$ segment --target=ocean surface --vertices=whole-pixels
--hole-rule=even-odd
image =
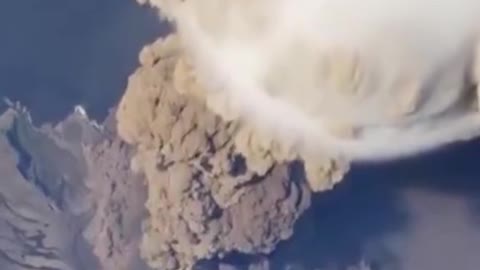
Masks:
[[[91,116],[100,120],[106,116],[109,108],[115,105],[123,93],[128,77],[138,65],[138,52],[146,44],[153,41],[161,35],[166,33],[167,29],[164,24],[160,24],[156,11],[145,7],[141,7],[133,0],[1,0],[0,8],[0,97],[7,97],[20,102],[31,110],[35,122],[59,121],[72,111],[74,105],[81,104],[86,108]]]

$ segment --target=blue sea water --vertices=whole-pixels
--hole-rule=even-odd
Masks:
[[[1,0],[0,5],[0,97],[7,97],[15,101],[19,101],[31,110],[34,122],[59,121],[70,113],[76,104],[81,104],[88,110],[90,115],[100,120],[106,116],[109,108],[115,105],[123,93],[128,77],[138,65],[138,52],[145,44],[153,41],[168,29],[160,23],[155,10],[140,6],[133,0]]]

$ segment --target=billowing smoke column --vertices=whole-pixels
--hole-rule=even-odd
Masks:
[[[140,56],[141,67],[132,75],[116,113],[118,135],[136,149],[131,165],[134,170],[144,175],[148,188],[147,210],[150,216],[144,221],[141,255],[153,269],[181,270],[192,269],[201,260],[223,257],[236,252],[255,255],[271,253],[279,243],[291,237],[294,225],[311,203],[311,193],[329,190],[342,179],[354,159],[378,160],[410,155],[461,139],[468,139],[480,134],[480,118],[476,93],[476,35],[480,22],[480,2],[476,0],[424,0],[419,3],[413,0],[294,0],[150,0],[176,28],[172,34],[145,47]]]
[[[479,74],[475,74],[477,37],[480,27],[480,2],[476,0],[423,0],[369,0],[365,1],[345,0],[256,0],[233,1],[219,0],[186,1],[168,0],[151,0],[163,13],[174,22],[199,79],[206,87],[211,109],[229,119],[240,119],[293,145],[302,151],[311,151],[349,159],[384,159],[410,155],[462,139],[469,139],[480,134],[480,117],[478,113],[475,86]]]

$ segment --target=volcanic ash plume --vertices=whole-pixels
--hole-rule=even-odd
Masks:
[[[141,253],[153,269],[191,269],[199,260],[223,257],[234,252],[249,254],[270,253],[279,242],[292,236],[294,223],[309,206],[311,192],[329,189],[343,177],[351,160],[392,158],[428,150],[447,143],[476,136],[480,133],[480,120],[474,86],[476,82],[476,36],[480,10],[480,2],[475,0],[439,1],[391,0],[337,1],[281,0],[150,0],[175,27],[175,33],[146,47],[140,55],[141,67],[132,75],[117,112],[118,134],[137,149],[130,167],[145,175],[148,188],[147,209],[150,215],[144,223]]]
[[[241,119],[270,136],[291,143],[298,149],[352,159],[382,159],[414,154],[462,139],[469,139],[480,134],[480,120],[476,106],[477,100],[474,88],[478,78],[475,73],[476,43],[480,22],[480,2],[476,0],[444,1],[428,0],[419,2],[414,0],[364,1],[269,0],[253,1],[204,0],[200,1],[150,0],[160,8],[162,14],[174,22],[185,49],[201,83],[205,86],[209,107],[227,119]]]
[[[141,249],[143,257],[153,269],[166,270],[191,269],[198,260],[220,257],[236,252],[248,254],[269,254],[280,241],[290,238],[295,223],[310,204],[311,190],[318,191],[329,189],[342,178],[348,167],[346,163],[323,156],[302,156],[290,147],[264,135],[245,123],[236,120],[226,121],[208,109],[207,104],[215,101],[206,98],[183,54],[176,36],[172,35],[165,39],[160,39],[143,50],[140,57],[142,65],[130,78],[128,88],[117,110],[118,132],[122,138],[137,148],[131,167],[145,176],[148,188],[148,197],[146,205],[150,217],[144,222]]]

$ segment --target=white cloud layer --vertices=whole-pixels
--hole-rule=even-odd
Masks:
[[[410,155],[462,139],[468,139],[480,135],[480,115],[476,108],[476,94],[473,88],[477,35],[480,29],[480,0],[363,0],[256,0],[233,1],[219,0],[185,1],[179,4],[169,0],[160,2],[171,6],[169,11],[175,21],[200,78],[208,90],[207,96],[220,97],[222,105],[213,103],[212,108],[229,107],[231,117],[240,118],[281,139],[297,144],[304,151],[311,151],[354,159],[384,159]]]

